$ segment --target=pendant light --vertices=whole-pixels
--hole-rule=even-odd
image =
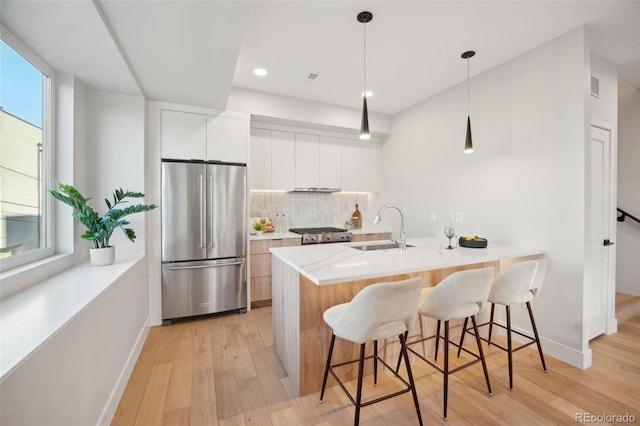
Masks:
[[[467,60],[467,100],[468,114],[467,121],[466,138],[464,150],[465,153],[473,153],[472,135],[471,131],[470,114],[470,84],[469,63],[469,59],[475,55],[475,51],[465,51],[460,57]]]
[[[362,96],[363,96],[362,120],[361,122],[360,139],[365,140],[370,139],[368,116],[367,99],[366,74],[366,23],[370,22],[373,18],[372,12],[364,11],[358,14],[357,17],[358,22],[363,23],[363,84],[364,88]]]

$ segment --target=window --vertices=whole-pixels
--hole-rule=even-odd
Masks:
[[[50,184],[50,128],[51,72],[25,47],[3,28],[0,44],[0,128],[0,266],[5,269],[52,254],[49,210],[50,203],[45,190]]]

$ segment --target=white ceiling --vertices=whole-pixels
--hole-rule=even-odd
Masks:
[[[56,70],[76,75],[93,88],[127,94],[145,95],[151,99],[224,109],[231,86],[257,90],[360,109],[362,87],[363,25],[356,21],[357,12],[368,9],[375,17],[367,26],[367,82],[374,95],[369,101],[370,111],[394,114],[466,79],[466,62],[459,57],[464,50],[475,50],[477,54],[470,63],[472,77],[582,25],[589,30],[591,49],[618,66],[620,78],[640,88],[640,1],[422,1],[224,1],[94,0],[60,1],[0,0],[0,18],[3,24]],[[270,71],[267,77],[259,78],[251,73],[257,65]],[[306,79],[310,72],[319,74],[315,82]]]

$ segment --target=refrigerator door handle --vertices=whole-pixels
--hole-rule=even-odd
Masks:
[[[204,211],[204,187],[203,189],[204,183],[204,176],[199,174],[199,190],[200,196],[199,207],[200,207],[199,211],[200,235],[200,243],[199,248],[205,248],[204,241],[204,234],[205,232],[203,224],[204,216],[205,218]]]
[[[237,265],[241,265],[245,262],[241,261],[237,261],[239,262],[226,263],[214,264],[205,265],[187,266],[183,266],[169,267],[165,269],[169,270],[178,270],[199,269],[221,267]]]
[[[213,248],[214,246],[214,240],[213,211],[214,211],[213,207],[214,197],[213,176],[209,174],[209,199],[212,205],[211,210],[211,215],[212,217],[210,219],[211,223],[210,228],[209,243],[209,247]]]

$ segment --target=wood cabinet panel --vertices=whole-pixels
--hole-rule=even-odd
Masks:
[[[272,279],[270,275],[269,276],[259,277],[253,277],[250,279],[252,302],[267,301],[272,298]]]
[[[269,248],[278,247],[296,246],[301,244],[301,238],[284,238],[282,239],[274,239],[256,240],[250,241],[250,276],[251,298],[251,303],[260,302],[259,304],[270,303],[271,299],[272,261],[272,256],[269,252]]]
[[[381,240],[390,240],[391,238],[391,233],[370,233],[368,234],[354,234],[352,238],[352,242],[374,241]]]

